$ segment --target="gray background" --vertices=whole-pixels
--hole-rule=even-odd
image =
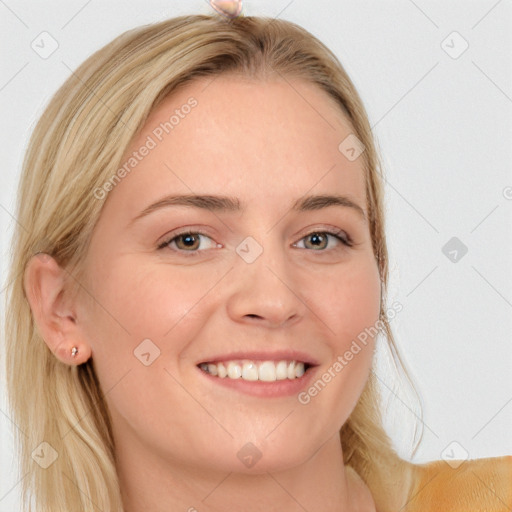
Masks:
[[[511,0],[447,1],[406,0],[336,1],[277,0],[244,2],[243,14],[276,16],[298,23],[318,37],[337,54],[363,98],[385,167],[387,223],[391,273],[389,305],[398,300],[404,308],[391,323],[399,347],[419,391],[424,411],[424,439],[412,461],[421,462],[443,458],[450,452],[456,458],[476,458],[512,454],[512,381],[511,376],[512,292],[512,170]],[[43,2],[23,0],[0,0],[0,108],[0,239],[2,288],[6,286],[6,268],[12,230],[15,193],[22,157],[31,130],[51,95],[85,58],[126,29],[181,14],[211,12],[207,1],[126,1],[74,0]],[[410,459],[411,424],[418,412],[411,393],[394,381],[385,351],[379,351],[382,356],[377,372],[387,403],[386,424],[400,454]],[[5,399],[2,350],[2,379],[0,390],[0,511],[16,510],[19,489],[12,440],[12,425]],[[58,43],[58,49],[44,60],[30,46],[46,30]]]

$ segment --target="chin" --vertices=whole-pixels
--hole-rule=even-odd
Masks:
[[[277,437],[271,444],[263,437],[262,441],[246,442],[234,441],[219,453],[210,453],[207,462],[209,468],[229,472],[253,475],[280,472],[299,466],[304,463],[317,452],[318,446],[304,446],[304,436],[301,442],[291,443],[289,438],[284,443],[284,437]],[[215,466],[210,465],[215,460]]]

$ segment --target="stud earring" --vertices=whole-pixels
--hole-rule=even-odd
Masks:
[[[78,349],[77,347],[73,347],[71,351],[71,355],[72,357],[76,357],[78,353]]]

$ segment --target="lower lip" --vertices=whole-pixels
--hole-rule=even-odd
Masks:
[[[317,367],[310,367],[300,378],[277,380],[272,382],[258,381],[248,381],[241,378],[236,379],[232,379],[228,377],[222,378],[207,373],[199,368],[197,368],[200,373],[211,382],[234,390],[245,394],[260,397],[270,398],[275,397],[284,397],[296,395],[306,388],[312,379]]]

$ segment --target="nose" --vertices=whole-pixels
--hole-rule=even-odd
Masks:
[[[232,276],[233,287],[227,302],[227,312],[233,321],[272,328],[276,328],[293,325],[303,317],[307,309],[305,302],[301,295],[301,288],[286,258],[285,252],[283,247],[270,248],[266,243],[262,253],[253,263],[248,263],[241,258],[235,263],[236,275]]]

